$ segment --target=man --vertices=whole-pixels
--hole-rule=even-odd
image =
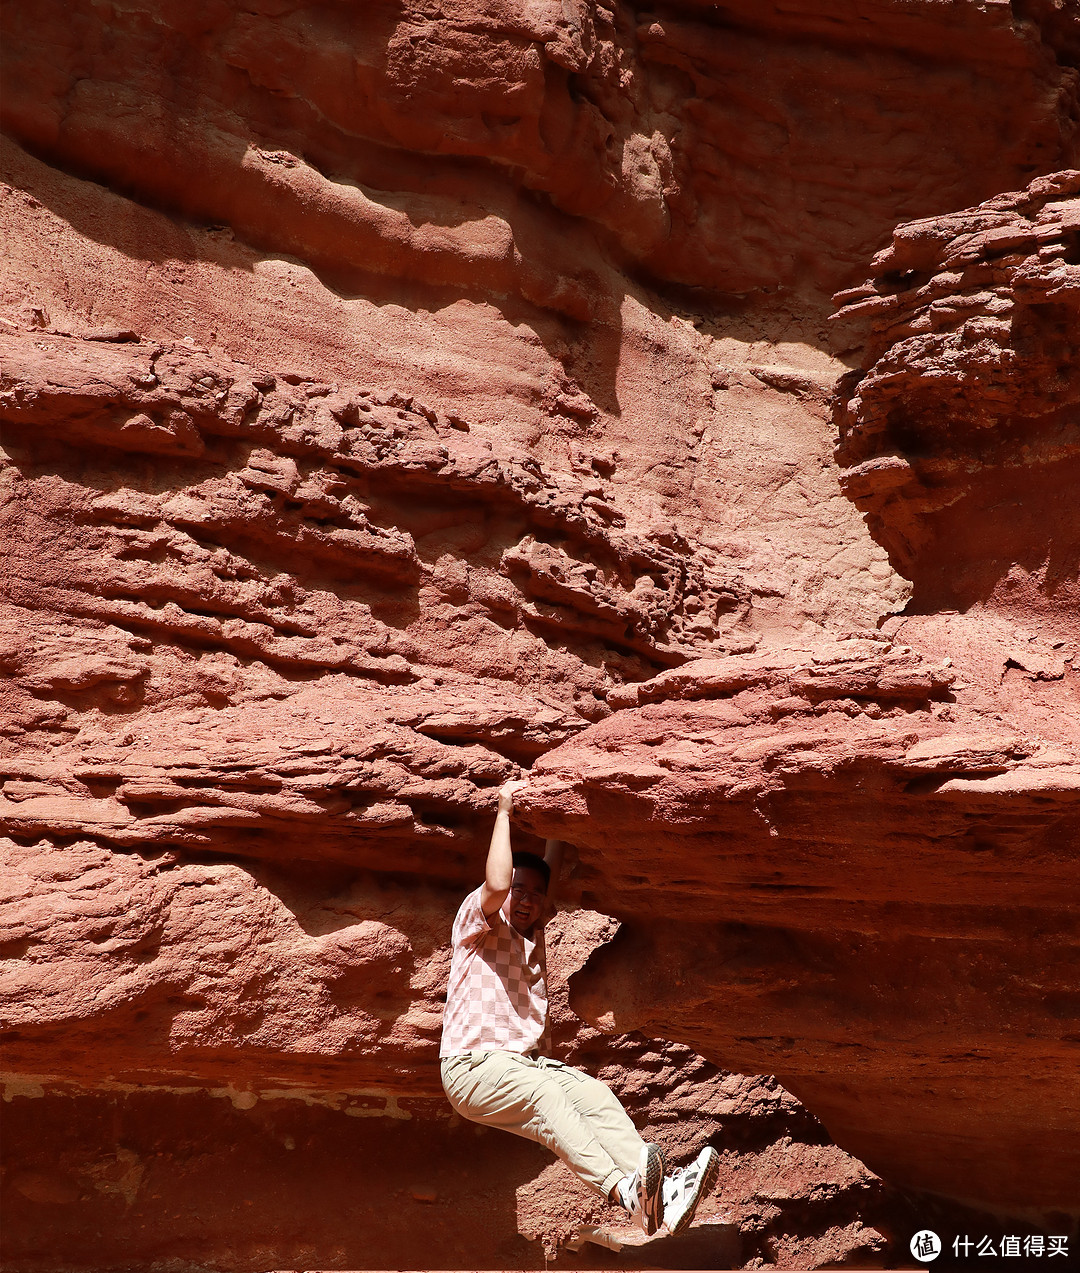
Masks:
[[[506,1130],[547,1146],[581,1179],[628,1212],[651,1237],[666,1221],[670,1234],[682,1232],[690,1224],[700,1198],[716,1181],[719,1159],[713,1148],[704,1149],[692,1165],[665,1178],[666,1163],[659,1145],[644,1143],[618,1099],[601,1081],[541,1054],[540,1044],[546,1033],[548,1008],[543,932],[554,907],[550,883],[561,865],[561,843],[548,839],[544,856],[511,851],[510,822],[514,794],[525,781],[508,782],[500,789],[497,817],[488,852],[484,884],[465,899],[456,916],[441,1049],[443,1086],[454,1109],[467,1119]]]

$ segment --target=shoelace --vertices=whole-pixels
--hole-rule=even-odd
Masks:
[[[679,1196],[688,1170],[687,1168],[679,1168],[670,1175],[664,1182],[664,1197],[665,1205]]]

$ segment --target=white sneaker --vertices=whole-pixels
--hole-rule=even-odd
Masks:
[[[685,1231],[691,1223],[701,1197],[715,1186],[719,1168],[719,1154],[711,1147],[705,1147],[691,1165],[677,1171],[664,1180],[662,1191],[663,1210],[669,1233],[674,1236]]]
[[[620,1202],[648,1236],[654,1235],[663,1224],[665,1215],[663,1191],[666,1165],[662,1151],[657,1144],[644,1144],[639,1159],[637,1171],[623,1180],[619,1187]]]

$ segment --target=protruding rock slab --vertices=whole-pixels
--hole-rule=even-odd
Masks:
[[[647,705],[623,711],[540,758],[535,784],[520,797],[529,824],[583,846],[581,878],[586,900],[628,922],[573,981],[573,1007],[598,1025],[681,1039],[725,1066],[774,1073],[823,1118],[836,1140],[890,1179],[986,1206],[1075,1209],[1080,1117],[1076,1088],[1080,960],[1074,917],[1080,902],[1080,757],[1052,743],[1002,730],[1000,721],[948,702],[950,672],[883,644],[843,641],[834,653],[760,655],[685,666],[633,691]],[[649,703],[662,688],[674,697]]]

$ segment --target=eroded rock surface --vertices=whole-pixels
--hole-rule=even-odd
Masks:
[[[575,979],[572,1003],[581,1015],[609,1028],[684,1038],[707,1056],[733,1058],[739,1068],[774,1073],[823,1118],[836,1138],[895,1181],[1001,1207],[1073,1206],[1076,1035],[1071,1027],[1077,971],[1075,854],[1080,815],[1080,751],[1004,728],[1001,720],[964,705],[952,671],[885,642],[849,641],[834,648],[693,663],[632,689],[644,706],[622,711],[537,761],[537,779],[522,799],[529,821],[557,827],[582,850],[585,898],[602,897],[625,928]],[[993,1152],[971,1156],[988,1118],[994,1124]],[[642,966],[651,969],[647,985],[632,976]]]
[[[613,1217],[536,1147],[459,1124],[440,1097],[436,1058],[451,917],[479,876],[498,784],[531,768],[519,840],[563,834],[576,861],[553,940],[556,1035],[567,1058],[603,1075],[679,1162],[709,1139],[723,1151],[720,1188],[688,1238],[623,1252],[621,1262],[676,1267],[895,1262],[930,1214],[961,1228],[961,1202],[1062,1232],[1076,1210],[1078,687],[1074,526],[1078,21],[1068,5],[819,0],[797,6],[536,4],[9,4],[4,17],[4,258],[0,265],[0,828],[7,865],[0,943],[8,1105],[19,1155],[4,1177],[18,1261],[32,1269],[121,1267],[151,1258],[217,1267],[524,1267],[544,1254],[560,1267],[604,1267],[616,1257],[572,1237]],[[838,287],[843,322],[824,323]]]
[[[1076,424],[1080,392],[1077,370],[1077,316],[1080,311],[1080,172],[1068,171],[1037,180],[1024,191],[999,196],[972,209],[898,226],[890,246],[874,257],[874,278],[863,287],[840,294],[839,320],[870,317],[869,367],[844,378],[836,398],[844,489],[867,514],[898,566],[915,581],[919,608],[963,608],[992,598],[999,606],[1075,613],[1078,543],[1072,496],[1078,463]]]
[[[1010,6],[816,2],[783,11],[741,0],[716,13],[694,1],[644,8],[588,3],[453,3],[436,11],[410,0],[356,6],[215,5],[195,13],[169,0],[99,9],[89,3],[12,6],[4,122],[7,132],[59,165],[197,219],[224,223],[260,247],[295,255],[341,280],[374,274],[433,288],[516,297],[577,319],[610,317],[624,285],[619,264],[655,278],[738,293],[804,281],[826,289],[900,219],[1007,187],[1016,172],[1061,168],[1071,152],[1076,75],[1054,55],[1072,30],[1050,6],[1034,20],[1017,21]],[[949,100],[956,119],[930,152],[919,144],[934,104]]]

